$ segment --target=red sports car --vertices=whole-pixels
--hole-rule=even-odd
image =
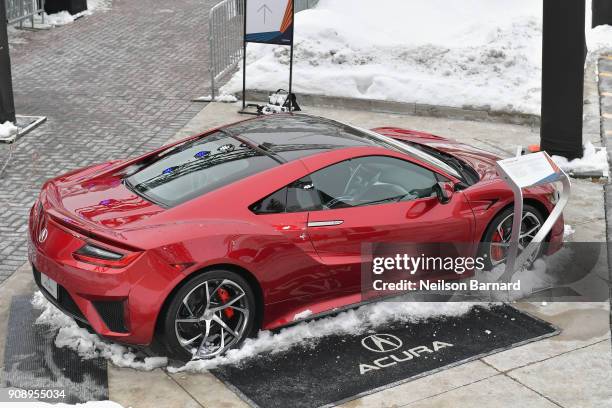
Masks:
[[[35,280],[46,297],[80,324],[111,340],[134,345],[162,344],[171,357],[183,360],[216,356],[235,346],[259,329],[271,329],[357,304],[363,300],[360,285],[361,245],[366,242],[467,242],[486,256],[489,266],[503,261],[512,226],[512,192],[495,171],[496,155],[431,134],[395,128],[380,128],[369,131],[327,119],[298,114],[280,114],[248,120],[214,130],[163,147],[135,159],[114,161],[71,172],[46,182],[31,212],[29,225],[30,255]],[[531,240],[558,198],[552,185],[526,190],[521,241]],[[546,251],[553,252],[562,244],[563,220],[559,220],[550,234]]]

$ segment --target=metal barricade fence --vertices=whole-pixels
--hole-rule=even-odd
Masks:
[[[245,4],[245,0],[223,0],[210,10],[209,21],[210,70],[211,82],[211,97],[214,101],[216,90],[217,82],[235,69],[243,56],[244,16]],[[295,0],[295,13],[316,6],[319,0]]]
[[[34,17],[36,14],[40,14],[44,24],[44,8],[45,0],[0,0],[1,1],[5,1],[7,18],[7,23],[11,24],[19,22],[21,26],[24,21],[28,19],[31,21],[32,27],[34,27]]]

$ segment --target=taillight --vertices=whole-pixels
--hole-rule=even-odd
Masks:
[[[34,239],[38,241],[41,245],[46,239],[48,235],[47,226],[47,218],[45,213],[41,202],[39,201],[34,214],[35,219],[34,230],[33,228]]]
[[[128,265],[137,258],[140,253],[139,252],[127,253],[122,253],[116,252],[97,246],[91,244],[87,244],[82,247],[73,253],[73,257],[78,260],[84,262],[96,265],[114,268],[122,268]]]

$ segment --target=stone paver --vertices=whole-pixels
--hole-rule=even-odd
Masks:
[[[575,350],[557,358],[551,359],[511,371],[507,375],[553,401],[560,406],[567,407],[612,407],[612,371],[610,367],[611,355],[609,341],[603,341],[594,345],[581,349]],[[576,367],[580,367],[580,375],[581,379],[577,379],[572,373]],[[589,381],[583,381],[586,377]]]
[[[125,407],[140,408],[158,407],[171,408],[205,408],[202,404],[198,403],[194,398],[175,381],[161,369],[157,369],[149,372],[139,371],[123,368],[117,368],[109,363],[108,370],[109,392],[109,399],[120,404]]]
[[[208,80],[207,19],[209,9],[217,0],[176,0],[166,3],[150,0],[131,1],[114,0],[111,10],[97,12],[72,24],[45,31],[22,33],[25,44],[17,45],[11,50],[17,114],[48,116],[48,123],[19,140],[12,161],[0,179],[0,283],[26,261],[26,228],[28,212],[45,180],[75,168],[143,153],[162,144],[172,136],[202,108],[202,104],[189,102],[191,98],[206,93]],[[6,147],[0,147],[0,162],[6,156]]]
[[[429,397],[413,403],[404,406],[407,408],[453,408],[457,407],[468,408],[495,407],[547,408],[559,408],[559,406],[540,394],[523,386],[519,383],[504,375],[498,375],[453,390],[448,392]]]

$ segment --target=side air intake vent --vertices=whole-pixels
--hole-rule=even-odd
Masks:
[[[124,315],[124,307],[122,301],[94,301],[93,303],[98,313],[108,328],[112,331],[120,333],[127,333],[128,331],[126,327]]]

